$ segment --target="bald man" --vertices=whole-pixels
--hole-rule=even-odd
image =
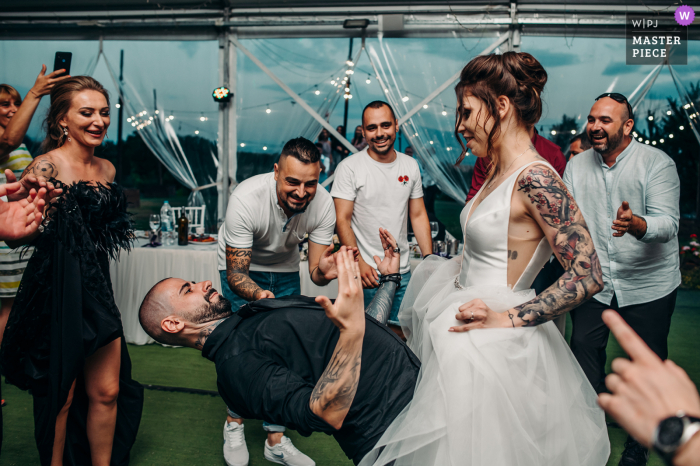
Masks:
[[[400,281],[398,253],[394,253],[395,241],[383,230],[382,240],[386,248],[384,260],[375,259],[383,276],[377,294],[364,313],[360,270],[352,251],[343,247],[334,256],[338,270],[339,298],[332,303],[327,297],[310,298],[295,296],[257,300],[246,304],[232,315],[230,302],[211,287],[211,282],[194,283],[174,278],[164,280],[151,289],[140,306],[139,318],[144,330],[158,342],[195,348],[216,364],[218,390],[227,405],[247,418],[262,420],[294,429],[306,436],[316,431],[333,435],[347,456],[356,464],[371,450],[394,419],[412,399],[420,364],[417,358],[385,324],[390,312],[395,291]]]
[[[624,95],[607,92],[597,98],[589,113],[586,131],[593,147],[577,155],[569,161],[563,180],[581,210],[591,234],[603,272],[604,289],[570,313],[573,324],[571,349],[595,390],[599,393],[605,392],[606,348],[609,332],[602,319],[602,312],[609,308],[616,310],[653,351],[663,360],[668,356],[667,339],[681,277],[679,267],[678,241],[680,184],[675,164],[671,158],[658,148],[635,141],[631,136],[634,125],[633,110]],[[624,466],[646,465],[649,451],[629,436],[620,464]]]

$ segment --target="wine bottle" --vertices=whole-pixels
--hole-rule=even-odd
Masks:
[[[188,221],[185,208],[183,207],[181,210],[181,215],[178,221],[178,246],[188,246]]]

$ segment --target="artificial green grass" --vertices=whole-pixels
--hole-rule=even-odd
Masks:
[[[222,433],[226,412],[222,398],[214,396],[146,390],[143,416],[137,440],[132,451],[132,466],[225,465],[222,455]],[[214,364],[203,358],[200,352],[189,348],[166,348],[158,345],[140,346],[129,345],[134,378],[144,384],[190,388],[216,391],[216,378]],[[5,383],[2,388],[3,397],[8,401],[8,406],[3,408],[4,424],[4,438],[0,464],[10,466],[39,465],[33,437],[33,420],[31,396]],[[697,336],[700,332],[700,292],[680,290],[669,336],[669,357],[686,370],[696,385],[700,384],[700,362],[697,357],[698,351]],[[298,448],[310,456],[320,466],[348,466],[352,464],[344,455],[332,437],[318,433],[306,438],[288,430],[287,434]],[[245,426],[251,466],[272,464],[263,459],[263,445],[265,434],[260,421],[247,420]],[[608,427],[612,452],[607,466],[617,466],[627,434],[619,427]],[[613,358],[625,356],[612,335],[608,347],[608,367]],[[653,454],[648,466],[663,466],[661,460]],[[570,321],[567,326],[567,337],[570,333]]]

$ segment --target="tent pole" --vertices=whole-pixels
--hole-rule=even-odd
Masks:
[[[249,58],[266,74],[303,108],[308,113],[334,136],[341,143],[352,153],[358,152],[356,148],[344,137],[313,109],[297,94],[275,75],[259,60],[249,51],[244,47],[240,43],[234,36],[230,38],[231,43]]]
[[[219,138],[220,142],[219,147],[219,172],[221,177],[218,196],[217,210],[218,224],[222,223],[225,219],[228,197],[229,169],[228,170],[229,160],[229,113],[227,107],[227,103],[223,102],[219,104]],[[228,87],[229,75],[229,62],[230,58],[229,49],[229,28],[227,27],[221,33],[219,48],[219,72],[220,80],[226,88]]]

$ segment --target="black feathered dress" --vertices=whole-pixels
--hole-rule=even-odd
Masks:
[[[91,465],[86,429],[88,401],[84,386],[83,371],[85,360],[101,347],[123,336],[121,316],[114,300],[109,271],[109,259],[117,257],[121,248],[129,250],[133,237],[130,215],[126,212],[126,199],[119,185],[91,185],[82,181],[66,187],[57,181],[65,193],[53,203],[43,232],[32,244],[35,248],[24,275],[5,330],[0,357],[2,370],[8,382],[24,390],[30,390],[34,398],[35,437],[42,465],[50,465],[54,439],[56,417],[65,404],[72,382],[77,379],[73,401],[69,412],[63,465]],[[130,451],[138,431],[143,405],[143,387],[131,378],[131,363],[123,337],[121,343],[120,389],[117,404],[117,418],[111,466],[128,465]]]

